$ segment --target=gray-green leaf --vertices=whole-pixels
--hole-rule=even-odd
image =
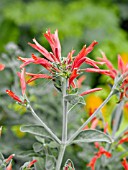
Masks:
[[[70,104],[74,105],[78,103],[86,104],[85,103],[84,98],[83,97],[78,95],[79,94],[70,94],[65,96],[65,100],[69,102]]]
[[[74,139],[75,140],[70,143],[75,143],[88,142],[86,143],[95,142],[105,142],[112,143],[113,141],[110,136],[109,136],[102,132],[98,130],[88,129],[90,130],[85,130],[80,132],[78,136]]]
[[[33,148],[36,153],[41,151],[43,148],[43,144],[39,143],[40,142],[36,142],[33,144]]]
[[[23,132],[27,132],[33,134],[37,136],[40,136],[44,138],[51,138],[53,140],[49,133],[42,127],[44,126],[34,125],[24,125],[22,126],[21,126],[20,130]]]

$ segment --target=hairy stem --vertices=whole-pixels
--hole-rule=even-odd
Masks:
[[[62,101],[63,107],[63,114],[62,129],[62,144],[60,145],[60,149],[58,159],[56,165],[56,170],[60,170],[62,162],[66,147],[67,139],[67,131],[68,117],[68,113],[67,115],[68,109],[68,103],[65,99],[67,86],[67,81],[66,79],[62,79],[62,93],[63,97]]]
[[[56,170],[60,170],[63,158],[65,152],[66,146],[67,145],[62,145],[64,144],[60,145],[60,149],[58,159],[56,165]]]
[[[62,143],[65,143],[67,140],[67,130],[68,116],[67,111],[68,113],[68,103],[65,99],[67,86],[67,82],[64,78],[63,83],[63,90],[62,88],[63,92],[62,90],[63,94],[63,102],[62,100],[63,104],[63,120],[62,135]]]

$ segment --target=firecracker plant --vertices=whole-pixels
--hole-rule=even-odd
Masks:
[[[109,143],[106,145],[111,146],[116,138],[115,134],[118,128],[118,125],[122,108],[126,101],[128,97],[128,64],[124,64],[120,56],[118,56],[118,70],[115,69],[111,63],[102,51],[102,58],[98,58],[98,61],[93,60],[87,57],[87,56],[94,48],[97,43],[96,41],[93,41],[87,48],[85,44],[78,54],[75,54],[75,50],[71,50],[65,58],[61,54],[61,45],[58,37],[58,33],[57,29],[53,35],[49,28],[44,35],[44,36],[50,45],[51,49],[51,52],[48,51],[42,46],[37,42],[35,38],[33,40],[34,43],[27,43],[42,55],[39,57],[34,54],[32,54],[30,58],[24,58],[19,56],[18,58],[22,63],[20,66],[21,72],[18,72],[17,74],[20,80],[22,95],[21,97],[17,96],[14,92],[10,90],[6,90],[6,93],[12,98],[19,104],[25,106],[32,114],[37,123],[33,124],[24,125],[21,127],[21,131],[30,133],[35,135],[36,139],[41,143],[44,144],[44,140],[52,141],[53,147],[57,148],[57,152],[56,156],[49,155],[44,146],[43,153],[33,158],[34,160],[36,159],[37,161],[34,165],[36,170],[40,170],[39,166],[35,166],[45,157],[45,162],[44,162],[46,170],[60,170],[63,166],[63,170],[75,170],[73,163],[69,158],[65,164],[66,165],[62,165],[63,158],[67,147],[73,144],[87,143],[96,142],[102,142]],[[61,94],[62,98],[62,127],[60,127],[62,130],[62,136],[57,136],[53,130],[49,128],[48,123],[46,124],[38,115],[34,110],[27,94],[26,88],[28,84],[36,80],[37,79],[50,79],[57,91]],[[73,133],[69,133],[68,128],[68,124],[71,123],[68,118],[70,111],[73,111],[74,107],[78,104],[86,105],[86,104],[83,96],[87,95],[87,94],[102,90],[102,88],[95,88],[87,90],[82,92],[79,88],[79,79],[81,75],[86,72],[89,72],[103,74],[110,77],[114,80],[108,96],[103,102],[77,130]],[[102,114],[101,109],[106,105],[113,95],[117,95],[119,97],[118,104],[117,108],[119,115],[115,117],[114,122],[113,130],[112,134],[91,128],[86,128],[88,123],[92,122],[97,115]],[[109,158],[112,156],[108,149],[111,147],[103,148],[99,143],[95,143],[95,147],[98,149],[95,155],[87,166],[92,168],[94,170],[97,159],[98,159],[103,155]],[[27,72],[27,66],[32,64],[40,65],[47,70],[47,74],[38,73],[40,74],[32,73]],[[38,154],[42,149],[42,145],[36,143],[34,147]],[[125,157],[122,163],[123,167],[128,166]],[[102,66],[105,65],[109,68],[105,69],[100,69],[99,66]],[[25,78],[26,75],[30,77],[27,81]],[[84,68],[85,63],[88,67]],[[128,138],[121,139],[126,141]],[[50,163],[52,159],[54,163]]]

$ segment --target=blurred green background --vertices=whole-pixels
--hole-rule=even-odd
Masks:
[[[50,28],[53,33],[58,28],[60,41],[62,46],[62,55],[67,57],[67,53],[72,49],[76,49],[76,53],[81,49],[84,44],[88,45],[94,40],[98,41],[98,44],[89,56],[91,58],[96,59],[99,55],[101,57],[100,50],[104,51],[109,59],[117,66],[117,55],[120,53],[124,61],[128,61],[128,0],[109,0],[105,1],[101,0],[37,0],[0,0],[0,62],[5,64],[5,70],[0,73],[0,125],[3,126],[3,132],[2,137],[0,140],[0,151],[6,156],[12,153],[20,154],[23,150],[32,150],[32,145],[35,140],[33,136],[26,134],[22,134],[19,129],[21,124],[31,122],[35,122],[26,109],[16,104],[5,94],[5,90],[9,88],[16,92],[17,95],[21,95],[19,81],[16,74],[19,69],[20,62],[17,60],[17,56],[27,57],[31,57],[31,53],[33,52],[38,55],[27,43],[32,41],[35,36],[38,42],[50,50],[49,45],[43,37],[43,33]],[[56,94],[50,82],[42,80],[35,83],[28,87],[28,95],[35,109],[38,113],[59,136],[61,131],[58,127],[61,125],[61,108],[57,108],[61,104],[60,100],[60,96]],[[84,169],[86,160],[88,162],[89,158],[83,158],[80,153],[82,150],[80,146],[70,148],[67,155],[73,159],[77,169]],[[93,87],[100,85],[105,86],[106,84],[104,76],[100,77],[97,75],[88,74],[88,81],[83,85]],[[76,120],[75,124],[70,124],[69,129],[76,129],[81,123],[81,117],[84,117],[85,112],[86,112],[84,108],[78,108],[80,114],[73,116],[76,118],[69,118],[73,121]],[[15,169],[17,170],[22,163],[29,158],[21,158],[17,156],[14,161],[15,163]],[[28,71],[36,73],[40,71],[43,67],[32,66],[34,67],[27,67]],[[100,95],[104,98],[106,97],[106,93]]]

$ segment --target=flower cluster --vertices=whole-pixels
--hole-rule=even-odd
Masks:
[[[28,73],[26,74],[30,76],[33,77],[26,82],[29,83],[34,80],[39,78],[52,79],[56,80],[56,77],[63,77],[67,79],[68,79],[68,87],[76,87],[74,80],[76,78],[80,75],[80,69],[79,71],[80,66],[84,63],[88,64],[94,67],[95,68],[100,68],[96,65],[99,64],[104,64],[104,62],[97,62],[88,58],[87,55],[88,54],[92,51],[94,47],[97,43],[96,41],[93,41],[91,45],[88,47],[87,47],[84,45],[80,52],[75,56],[73,56],[75,50],[72,50],[72,51],[68,53],[67,57],[62,57],[61,54],[61,47],[60,42],[58,36],[58,31],[56,30],[54,34],[51,34],[50,30],[48,30],[44,35],[45,39],[46,38],[50,45],[52,50],[52,52],[49,52],[34,39],[33,38],[33,42],[36,44],[28,43],[28,44],[41,53],[44,57],[45,58],[38,57],[33,54],[31,58],[25,58],[19,57],[17,58],[23,62],[23,64],[19,67],[21,68],[25,68],[23,67],[31,63],[38,64],[42,65],[45,69],[49,71],[50,75],[42,74],[38,74]]]
[[[84,70],[80,69],[80,66],[84,63],[88,64],[88,65],[93,67],[94,71],[92,72],[98,72],[95,70],[100,70],[100,72],[105,74],[107,73],[108,75],[109,71],[110,70],[101,70],[99,69],[98,65],[101,65],[105,63],[104,61],[95,61],[87,57],[88,54],[92,51],[94,47],[97,43],[96,41],[93,41],[87,48],[85,44],[80,52],[75,56],[73,56],[76,50],[72,50],[68,53],[67,57],[62,57],[61,54],[61,47],[60,42],[58,36],[58,31],[56,30],[54,34],[52,34],[49,29],[44,35],[44,36],[47,40],[49,43],[52,50],[52,52],[47,51],[46,49],[37,42],[35,38],[33,40],[34,44],[30,43],[28,43],[29,45],[38,51],[43,55],[43,58],[39,57],[34,54],[31,55],[31,58],[23,58],[19,56],[18,59],[22,61],[24,63],[20,65],[21,71],[21,73],[17,73],[20,79],[22,92],[23,96],[24,96],[26,88],[26,84],[28,84],[33,81],[37,79],[52,79],[54,83],[55,87],[61,91],[61,83],[60,79],[63,78],[67,79],[67,84],[68,92],[72,94],[75,88],[76,90],[79,85],[79,82],[77,86],[77,84],[75,81],[76,78],[81,75],[84,71],[88,71],[89,68]],[[50,73],[48,74],[38,74],[25,72],[25,66],[29,65],[30,63],[37,64],[42,66]],[[20,103],[25,103],[16,95],[10,90],[6,90],[7,94],[15,100],[19,102]],[[82,96],[100,90],[103,88],[93,88],[95,89],[88,90],[78,95]],[[31,77],[26,83],[25,79],[25,74]]]
[[[118,55],[118,70],[114,68],[113,64],[108,60],[104,52],[101,52],[102,56],[102,58],[98,58],[98,60],[101,60],[99,61],[104,62],[108,69],[109,70],[103,70],[95,68],[88,68],[84,70],[87,72],[96,72],[102,74],[108,75],[110,77],[114,80],[117,78],[115,77],[122,76],[123,80],[120,86],[120,89],[119,90],[121,91],[120,96],[120,101],[124,98],[122,97],[127,97],[128,99],[128,63],[126,64],[125,65],[120,55]]]

